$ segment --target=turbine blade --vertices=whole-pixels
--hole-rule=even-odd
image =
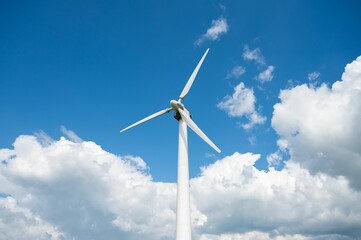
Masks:
[[[125,128],[120,131],[121,133],[127,130],[140,124],[150,120],[154,118],[158,117],[171,111],[172,109],[173,108],[168,108],[163,110],[162,110],[151,115],[131,125]]]
[[[186,96],[190,89],[200,68],[209,50],[209,48],[208,48],[201,59],[196,67],[193,72],[186,84],[182,92],[179,97],[180,101],[181,100]]]
[[[206,136],[203,132],[194,122],[183,110],[179,108],[178,110],[182,117],[182,118],[193,131],[199,136],[207,143],[216,151],[219,153],[222,151]]]

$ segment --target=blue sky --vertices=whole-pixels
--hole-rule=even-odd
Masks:
[[[62,2],[58,1],[40,2],[33,3],[21,2],[4,3],[1,12],[1,95],[1,146],[9,147],[17,136],[42,130],[55,139],[61,135],[59,129],[62,125],[74,131],[85,140],[94,141],[113,153],[138,155],[147,161],[155,180],[175,181],[177,143],[176,122],[169,115],[121,135],[118,130],[145,116],[168,106],[170,100],[178,97],[184,85],[206,48],[211,49],[191,91],[185,102],[198,124],[222,150],[222,154],[209,159],[206,155],[215,153],[194,135],[190,134],[191,176],[199,174],[199,167],[236,151],[262,153],[263,159],[277,148],[275,144],[276,136],[270,125],[274,104],[279,101],[278,96],[280,89],[287,88],[289,79],[300,83],[308,82],[307,75],[311,72],[321,72],[320,80],[330,83],[339,79],[345,63],[355,58],[360,51],[359,13],[352,2],[332,1],[311,2],[285,1],[275,4],[262,1],[230,2],[201,1],[166,4],[155,1],[144,3],[127,1],[102,3],[95,1]],[[265,123],[246,132],[236,123],[245,121],[244,117],[230,118],[215,106],[242,80],[248,88],[253,88],[257,100],[256,105],[267,119]],[[250,61],[246,61],[241,57],[246,44],[251,50],[259,48],[267,63],[276,67],[272,81],[263,84],[253,78],[263,69]],[[211,27],[212,20],[224,17],[230,29],[215,41],[206,40],[198,47],[194,42]],[[227,74],[237,65],[246,67],[246,73],[236,79],[226,79]],[[257,163],[263,170],[267,165],[264,160]],[[248,138],[255,139],[254,145],[249,143]]]
[[[140,157],[145,163],[154,182],[176,182],[177,138],[178,125],[170,113],[121,134],[119,130],[144,117],[169,106],[169,101],[178,97],[190,75],[206,49],[211,48],[189,93],[183,102],[191,113],[194,121],[222,150],[221,155],[215,152],[189,129],[189,144],[190,176],[197,179],[203,174],[200,169],[233,155],[235,152],[260,154],[259,160],[253,162],[255,169],[268,171],[270,166],[281,172],[285,162],[291,160],[298,163],[312,174],[320,172],[332,177],[344,176],[357,190],[361,181],[354,173],[341,168],[340,172],[308,160],[307,148],[303,141],[291,138],[305,133],[312,147],[315,130],[305,125],[311,120],[303,119],[303,107],[309,109],[308,100],[330,90],[333,83],[340,80],[346,66],[361,55],[361,24],[360,3],[356,1],[187,1],[175,2],[147,1],[15,1],[0,2],[0,149],[13,149],[14,141],[21,135],[31,135],[49,137],[56,142],[63,136],[74,142],[88,141],[96,143],[105,151],[119,156]],[[360,111],[355,103],[344,111],[356,113],[338,127],[342,130],[359,119],[357,115]],[[333,154],[324,150],[313,150],[318,157]],[[359,152],[358,146],[352,138],[339,138],[356,144],[352,148]],[[318,110],[321,116],[333,116],[330,112]],[[15,196],[16,194],[1,190],[0,194]],[[336,160],[327,166],[337,167]],[[284,97],[280,99],[281,90],[285,91]],[[301,95],[302,89],[310,95]],[[333,103],[331,98],[324,106]],[[274,110],[277,103],[280,111]]]

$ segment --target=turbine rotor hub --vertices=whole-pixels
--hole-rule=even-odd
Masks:
[[[178,108],[184,109],[184,106],[180,101],[172,100],[171,99],[170,104],[171,106],[176,113],[178,110]]]

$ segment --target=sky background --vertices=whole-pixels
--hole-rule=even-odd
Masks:
[[[257,1],[188,1],[174,2],[150,1],[1,1],[0,6],[0,200],[2,214],[0,218],[0,239],[19,239],[12,230],[24,224],[22,234],[31,239],[90,239],[88,234],[97,239],[169,239],[174,236],[178,124],[171,113],[120,134],[120,130],[144,117],[169,106],[169,101],[177,98],[206,49],[210,50],[187,97],[183,101],[196,123],[223,152],[219,155],[190,130],[188,134],[192,203],[193,235],[195,239],[361,239],[361,179],[358,174],[361,169],[361,126],[361,43],[361,4],[357,1]],[[215,199],[204,205],[204,199]]]

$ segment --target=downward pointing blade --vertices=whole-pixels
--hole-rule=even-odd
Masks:
[[[194,122],[183,110],[179,108],[178,110],[182,117],[182,118],[193,131],[199,136],[207,143],[216,151],[219,153],[222,151],[206,136],[203,132]]]
[[[181,100],[186,96],[190,89],[200,68],[209,50],[209,48],[208,48],[201,59],[196,67],[193,72],[186,84],[182,92],[179,97],[180,101]]]
[[[154,118],[158,117],[171,111],[172,109],[173,108],[168,108],[163,110],[162,110],[151,115],[131,125],[121,130],[120,132],[123,132],[127,130],[140,124],[150,120]]]

